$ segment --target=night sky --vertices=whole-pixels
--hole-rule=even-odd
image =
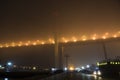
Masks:
[[[87,35],[97,33],[99,34],[107,32],[113,33],[120,30],[120,0],[1,0],[0,3],[0,42],[22,41],[31,40],[44,39],[48,39],[49,37],[53,37],[56,32],[58,33],[61,38],[63,36],[68,37],[77,36],[86,34]],[[79,65],[78,63],[82,64],[93,63],[97,61],[97,60],[101,60],[103,56],[103,51],[101,45],[102,44],[90,44],[86,45],[82,45],[70,46],[65,47],[64,52],[66,54],[70,53],[71,62],[73,62],[76,66],[80,66]],[[32,52],[24,50],[20,52],[14,51],[7,51],[3,49],[4,50],[0,50],[0,53],[1,51],[3,57],[3,61],[8,58],[11,59],[15,60],[19,62],[22,62],[20,58],[29,59],[27,63],[30,62],[30,57],[28,58],[24,56],[23,58],[24,53],[31,54],[32,54]],[[109,55],[110,58],[114,56],[120,55],[120,51],[119,46],[120,48],[120,43],[119,41],[117,42],[107,43],[106,42]],[[33,52],[39,53],[35,56],[38,56],[38,54],[49,53],[53,55],[54,51],[54,48],[49,50],[48,51],[47,53],[46,50],[42,49],[41,48],[38,52],[37,50],[33,50]],[[23,54],[19,58],[18,53]],[[40,58],[38,58],[37,62],[39,62]],[[17,55],[17,59],[13,59],[16,57]],[[52,63],[53,61],[53,57],[51,61]],[[13,55],[10,56],[11,52]],[[34,59],[33,62],[34,64]]]
[[[118,0],[1,0],[0,3],[0,42],[27,40],[46,39],[50,38],[48,37],[53,37],[53,35],[55,32],[59,33],[60,36],[64,36],[68,37],[81,35],[88,34],[98,33],[111,32],[111,33],[116,31],[120,30],[120,5],[120,1]]]

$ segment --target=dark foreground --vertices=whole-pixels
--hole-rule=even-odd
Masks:
[[[16,73],[18,72],[15,73],[14,71],[13,73],[9,73],[9,76],[5,75],[4,78],[1,74],[0,76],[2,76],[0,79],[1,80],[120,80],[120,76],[116,77],[112,76],[113,77],[102,77],[98,76],[100,77],[94,75],[88,74],[84,74],[77,72],[69,72],[55,73],[47,73],[49,72],[45,73],[47,72],[42,73],[36,72],[32,73],[34,72],[28,72],[30,73],[26,72]]]

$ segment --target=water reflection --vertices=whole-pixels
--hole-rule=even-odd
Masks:
[[[4,78],[4,80],[10,80],[8,78]]]
[[[120,79],[116,78],[117,79],[113,78],[115,79],[111,78],[104,78],[99,76],[93,75],[89,75],[78,73],[67,73],[69,74],[61,73],[63,74],[58,74],[53,76],[42,79],[41,79],[39,74],[39,76],[30,77],[22,78],[0,78],[0,80],[116,80],[120,80]]]
[[[82,80],[103,80],[102,77],[99,77],[95,75],[90,75],[82,74],[81,78],[82,76]]]

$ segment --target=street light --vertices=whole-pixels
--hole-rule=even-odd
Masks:
[[[8,62],[7,65],[8,66],[12,66],[13,65],[12,62]]]
[[[85,66],[88,68],[90,68],[90,65]]]
[[[11,62],[7,62],[6,67],[6,71],[9,72],[11,67],[13,66],[13,63]]]

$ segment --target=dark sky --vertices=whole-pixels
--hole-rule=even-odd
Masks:
[[[120,1],[118,0],[1,0],[0,3],[0,42],[14,41],[25,40],[48,39],[46,38],[53,36],[54,33],[56,32],[60,34],[60,36],[71,36],[75,35],[76,36],[84,34],[92,34],[97,32],[98,33],[103,33],[107,31],[112,32],[114,32],[120,30]]]

